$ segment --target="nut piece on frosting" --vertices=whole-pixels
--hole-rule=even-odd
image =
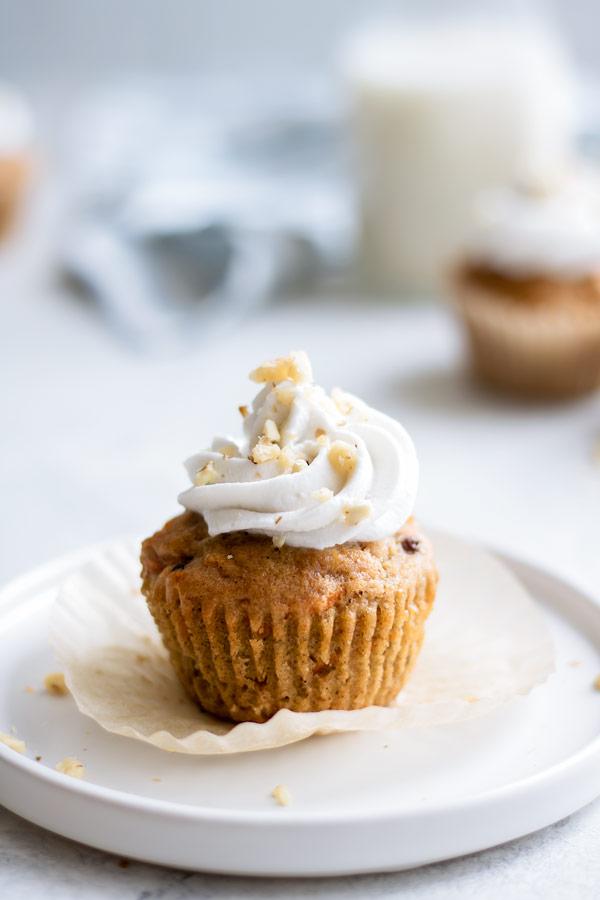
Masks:
[[[345,506],[343,510],[343,520],[345,524],[352,526],[358,524],[371,516],[372,512],[372,507],[369,502]]]
[[[297,383],[311,382],[313,378],[311,365],[307,355],[302,351],[292,351],[288,357],[281,357],[263,364],[250,373],[250,379],[258,383],[290,381]]]
[[[216,483],[218,479],[218,474],[211,460],[207,464],[197,471],[193,481],[196,486],[204,486]]]
[[[252,450],[249,457],[254,464],[259,464],[275,460],[279,458],[281,454],[281,449],[278,444],[273,443],[261,437]]]
[[[56,771],[74,778],[81,779],[85,776],[85,769],[84,764],[72,757],[66,757],[55,766]]]
[[[263,433],[266,439],[271,442],[276,443],[280,442],[280,433],[278,428],[275,422],[271,419],[266,419],[264,423],[263,429]]]
[[[356,465],[356,455],[355,450],[351,445],[343,441],[339,440],[333,442],[330,447],[328,457],[332,467],[341,476],[348,478],[352,473]]]

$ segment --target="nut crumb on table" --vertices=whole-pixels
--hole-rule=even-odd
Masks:
[[[290,792],[286,785],[279,784],[272,790],[271,795],[280,806],[286,806],[291,803],[292,797]]]
[[[44,681],[44,686],[47,692],[56,696],[64,696],[69,693],[63,673],[59,672],[53,672],[45,676]]]
[[[66,757],[57,764],[55,768],[57,771],[74,778],[82,779],[85,774],[85,766],[79,761],[72,757]]]
[[[14,735],[0,732],[0,742],[16,752],[24,754],[26,751],[26,743]]]

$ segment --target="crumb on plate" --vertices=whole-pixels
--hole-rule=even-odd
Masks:
[[[83,764],[75,758],[71,757],[66,757],[57,764],[55,768],[57,771],[74,778],[82,779],[85,774],[85,768]]]
[[[24,741],[11,734],[1,733],[0,731],[0,742],[16,752],[24,754],[26,751],[26,745]]]
[[[279,784],[272,790],[271,795],[279,806],[287,806],[291,803],[292,797],[290,792],[286,785]]]
[[[66,696],[69,692],[65,680],[64,674],[60,672],[53,672],[45,676],[44,681],[44,688],[49,693],[56,696]]]

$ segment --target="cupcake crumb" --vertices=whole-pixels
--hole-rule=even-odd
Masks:
[[[594,679],[593,684],[593,686],[595,690],[600,691],[600,675],[599,675]]]
[[[129,860],[125,858],[121,858],[117,861],[117,865],[121,868],[124,869],[129,867],[130,865],[130,860]]]
[[[85,768],[83,764],[74,757],[66,757],[58,763],[55,768],[59,772],[74,778],[81,779],[85,776]]]
[[[272,790],[271,795],[279,806],[287,806],[292,802],[292,797],[290,792],[286,785],[279,784]]]
[[[36,693],[36,689],[32,686],[29,685],[24,688],[24,692],[28,694],[32,694]]]
[[[40,755],[36,755],[35,757],[35,761],[37,762],[41,762],[42,760],[42,756]]]
[[[245,405],[241,405],[237,407],[240,414],[243,418],[246,418],[249,414],[249,410],[247,406]]]
[[[44,681],[44,687],[47,692],[55,696],[66,696],[69,692],[65,681],[64,674],[60,672],[53,672],[45,676]]]
[[[26,752],[26,743],[22,740],[11,734],[1,733],[0,731],[0,743],[17,752],[23,754]]]

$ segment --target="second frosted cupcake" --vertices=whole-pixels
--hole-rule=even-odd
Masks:
[[[570,397],[600,386],[600,186],[595,176],[574,172],[550,186],[532,185],[495,190],[482,197],[472,236],[459,269],[454,273],[452,288],[458,309],[465,324],[476,373],[489,384],[517,394],[551,398]]]

